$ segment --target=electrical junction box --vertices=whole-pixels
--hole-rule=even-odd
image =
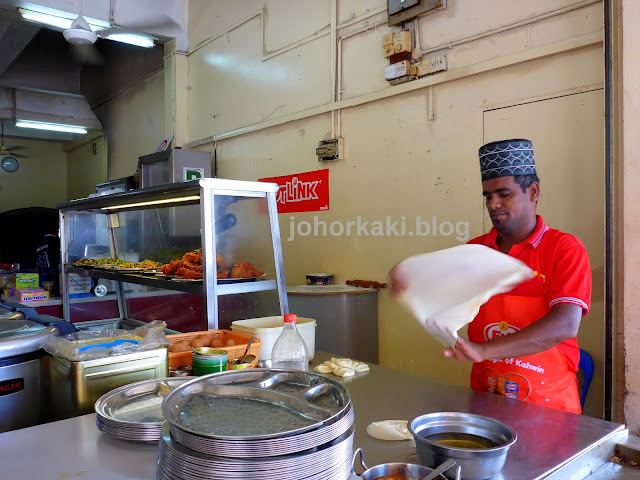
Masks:
[[[403,31],[398,33],[394,34],[393,39],[394,49],[395,53],[410,52],[412,51],[412,39],[410,31]]]
[[[390,44],[383,47],[383,54],[384,58],[389,58],[395,54],[394,45],[392,44]]]
[[[385,79],[389,81],[399,77],[406,76],[410,74],[410,69],[411,65],[408,60],[405,60],[385,67]]]
[[[437,56],[425,59],[419,62],[413,64],[410,68],[410,73],[411,75],[420,77],[438,72],[447,70],[447,58],[445,54],[442,54]]]
[[[320,162],[339,160],[344,159],[343,144],[343,137],[338,138],[320,141],[318,146],[316,149],[316,154]]]

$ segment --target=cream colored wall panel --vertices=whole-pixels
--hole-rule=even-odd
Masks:
[[[585,413],[597,417],[603,416],[604,328],[605,320],[604,269],[604,90],[599,90],[496,110],[485,113],[485,141],[508,138],[528,138],[533,142],[538,173],[541,180],[541,197],[538,210],[550,227],[559,229],[577,236],[585,245],[589,253],[593,281],[592,303],[589,315],[583,319],[579,334],[580,346],[593,356],[596,367],[594,379],[589,391]],[[548,126],[550,119],[558,126],[551,131]],[[490,228],[490,222],[485,214],[485,228]]]
[[[488,59],[501,57],[527,49],[555,43],[570,38],[602,30],[602,5],[598,3],[587,7],[539,21],[531,25],[523,26],[468,43],[457,46],[452,50],[442,50],[448,56],[448,69],[455,69],[468,65],[472,65]],[[427,17],[424,22],[430,21]]]
[[[329,38],[325,37],[267,61],[262,62],[262,32],[257,18],[212,43],[189,56],[190,87],[189,96],[189,135],[191,141],[244,126],[330,102],[330,72],[328,52]]]
[[[264,1],[256,0],[244,0],[241,2],[232,1],[232,2],[216,0],[188,0],[188,33],[190,50],[193,50],[198,45],[212,36],[221,34],[231,26],[244,19],[249,15],[257,12],[262,9],[264,5]]]
[[[22,145],[28,148],[19,152],[28,156],[28,158],[18,158],[19,166],[17,172],[9,173],[0,168],[0,211],[6,211],[19,208],[34,207],[45,207],[54,208],[60,203],[67,201],[67,154],[63,151],[63,142],[41,141],[21,138],[11,139],[5,139],[5,145]]]
[[[328,31],[331,21],[331,0],[302,0],[290,1],[274,0],[266,1],[244,0],[240,2],[231,2],[224,0],[189,0],[189,42],[191,50],[212,37],[218,36],[245,19],[265,8],[267,17],[266,26],[266,46],[268,51],[274,51],[301,40],[317,32]],[[338,0],[338,24],[345,23],[370,11],[386,7],[386,1],[352,0],[347,2]]]
[[[164,73],[161,71],[102,105],[95,110],[104,128],[105,135],[107,139],[108,163],[107,179],[114,179],[132,175],[136,170],[139,156],[153,153],[165,135]]]
[[[100,183],[105,182],[107,178],[107,154],[104,136],[94,141],[86,143],[75,148],[68,152],[68,165],[67,169],[68,189],[68,198],[73,199],[84,198],[95,192],[95,186]]]
[[[384,68],[390,64],[389,59],[383,57],[381,37],[393,30],[385,26],[379,27],[346,39],[342,41],[342,75],[343,99],[352,98],[389,87],[389,82],[384,79]]]
[[[533,2],[529,0],[484,0],[480,3],[473,1],[456,0],[447,2],[447,9],[425,17],[420,21],[420,41],[422,49],[440,46],[460,39],[477,35],[537,16],[558,10],[564,7],[582,3],[575,0],[544,0]]]

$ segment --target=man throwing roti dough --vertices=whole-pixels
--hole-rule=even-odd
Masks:
[[[540,182],[536,172],[532,143],[527,140],[515,139],[488,143],[479,149],[483,194],[493,227],[489,233],[473,239],[469,243],[485,245],[522,261],[537,273],[535,277],[518,285],[508,293],[494,296],[483,306],[468,328],[469,341],[459,337],[455,347],[444,350],[444,356],[472,362],[471,385],[473,389],[495,393],[575,413],[581,413],[576,374],[580,354],[576,337],[582,317],[588,313],[591,296],[591,273],[587,251],[581,241],[574,236],[548,227],[536,212],[540,191]]]

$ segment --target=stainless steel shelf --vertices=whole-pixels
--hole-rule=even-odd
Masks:
[[[81,268],[69,265],[67,267],[67,272],[95,278],[99,278],[126,283],[138,284],[161,289],[179,291],[192,294],[201,295],[205,295],[203,281],[189,282],[180,282],[171,280],[164,277],[156,277],[132,272],[132,273],[113,272],[101,269],[85,268]],[[234,283],[217,284],[217,289],[218,295],[226,295],[247,293],[272,290],[277,290],[277,284],[275,280],[259,280]]]

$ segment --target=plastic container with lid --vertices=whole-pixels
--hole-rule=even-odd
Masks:
[[[309,354],[305,342],[296,327],[297,319],[297,314],[286,314],[284,317],[284,325],[282,331],[274,344],[271,355],[272,368],[278,369],[307,371],[309,362]]]
[[[274,344],[283,329],[283,316],[270,316],[268,317],[260,317],[233,321],[231,327],[232,331],[246,336],[258,338],[262,343],[259,353],[258,361],[270,360]],[[313,360],[315,352],[316,332],[316,320],[312,318],[306,318],[298,316],[296,327],[305,342],[309,356],[309,361]]]

